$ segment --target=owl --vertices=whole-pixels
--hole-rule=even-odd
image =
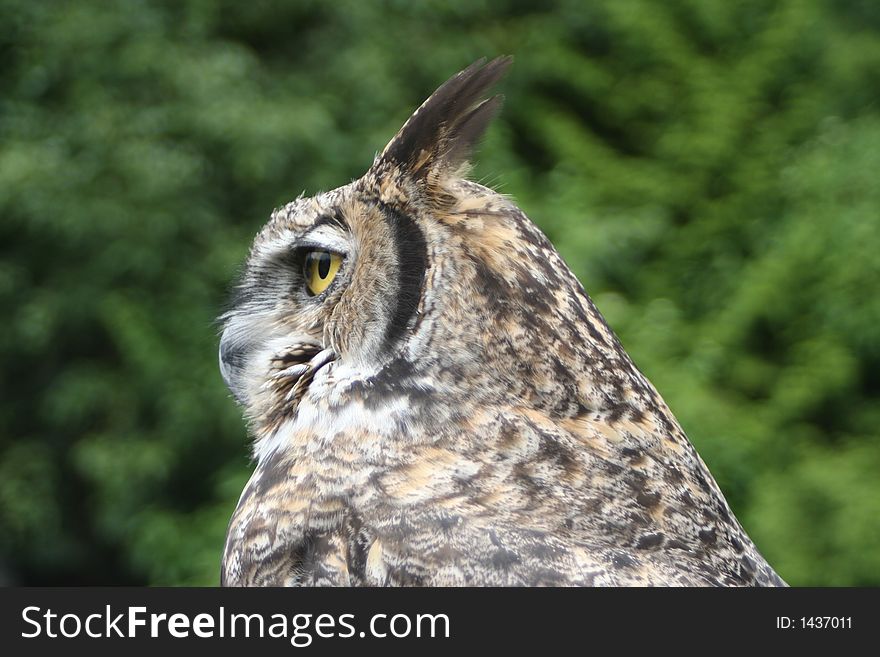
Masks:
[[[585,291],[548,239],[510,199],[465,178],[472,149],[501,105],[501,96],[487,94],[509,66],[510,57],[476,62],[441,85],[404,124],[363,177],[334,190],[278,208],[255,239],[223,323],[219,354],[221,374],[248,420],[256,466],[228,526],[220,580],[225,585],[626,586],[667,585],[758,586],[784,585],[741,527],[709,471],[658,392],[633,363]]]

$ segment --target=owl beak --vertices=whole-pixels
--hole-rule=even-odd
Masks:
[[[222,376],[226,385],[238,403],[243,404],[245,403],[240,384],[240,375],[245,363],[246,350],[239,344],[235,344],[227,338],[226,332],[224,333],[220,343],[219,352],[219,365]]]

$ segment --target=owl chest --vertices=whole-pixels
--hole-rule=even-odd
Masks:
[[[281,428],[257,447],[258,465],[233,517],[228,534],[226,571],[234,576],[229,579],[244,584],[301,585],[354,585],[367,583],[366,558],[376,534],[370,527],[375,519],[376,498],[381,494],[380,480],[399,456],[395,428],[395,405],[369,408],[356,403],[328,407],[306,399],[299,409],[296,420]]]
[[[402,526],[407,524],[406,514],[378,503],[379,489],[375,483],[382,477],[380,469],[368,469],[355,473],[335,462],[330,468],[325,460],[315,461],[304,459],[291,466],[287,474],[277,480],[283,484],[265,486],[275,475],[258,470],[254,476],[257,480],[252,493],[242,500],[230,527],[227,557],[242,575],[240,583],[248,585],[333,586],[383,585],[388,583],[388,575],[376,549],[391,525],[399,537]]]

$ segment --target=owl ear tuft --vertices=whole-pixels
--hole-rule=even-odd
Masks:
[[[512,62],[512,56],[497,57],[489,62],[482,58],[445,82],[418,108],[377,158],[376,163],[392,162],[413,176],[424,177],[431,173],[453,173],[466,164],[473,148],[502,104],[503,98],[500,94],[484,99],[485,94],[504,74]]]

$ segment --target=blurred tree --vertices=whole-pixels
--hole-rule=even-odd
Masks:
[[[0,304],[6,317],[0,332],[0,576],[15,584],[216,584],[225,525],[249,473],[244,427],[216,369],[215,317],[252,236],[272,209],[301,192],[332,188],[361,173],[410,111],[442,80],[480,56],[512,52],[518,61],[503,88],[509,99],[480,156],[476,177],[514,196],[556,243],[638,363],[670,403],[756,542],[790,584],[880,585],[880,294],[880,13],[873,2],[850,1],[566,0],[538,4],[516,0],[280,2],[129,2],[0,0]]]

